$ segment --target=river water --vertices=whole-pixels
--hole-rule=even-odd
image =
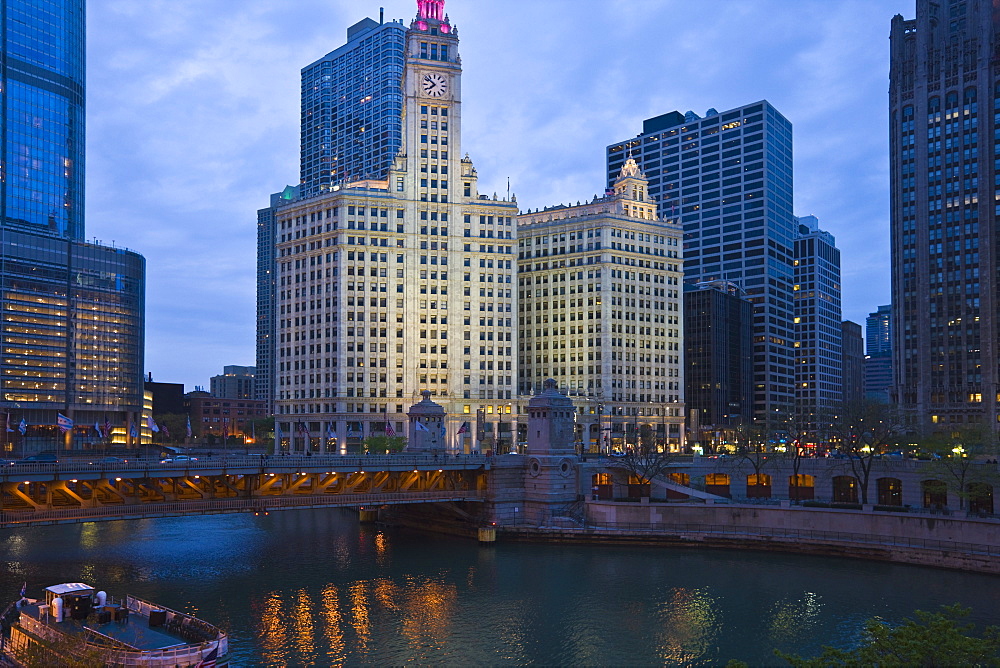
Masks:
[[[229,631],[233,666],[366,664],[507,665],[711,665],[737,658],[755,665],[777,665],[774,648],[814,655],[825,644],[848,646],[866,619],[875,616],[895,622],[917,610],[958,602],[974,608],[973,622],[1000,624],[1000,613],[995,609],[1000,578],[878,562],[772,553],[672,548],[503,544],[485,548],[471,541],[357,524],[356,515],[339,509],[271,513],[267,516],[227,515],[27,528],[0,532],[4,567],[0,580],[0,600],[14,599],[25,580],[29,596],[40,596],[45,585],[82,580],[119,597],[127,593],[201,617]]]

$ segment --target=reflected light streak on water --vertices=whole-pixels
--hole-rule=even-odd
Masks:
[[[13,599],[26,579],[31,597],[57,582],[85,581],[115,596],[131,594],[174,609],[193,612],[230,632],[233,666],[438,664],[443,665],[719,665],[735,658],[757,665],[774,665],[773,649],[815,656],[824,644],[845,647],[857,637],[865,619],[876,616],[895,623],[915,610],[957,602],[972,607],[977,625],[1000,623],[993,603],[1000,578],[845,559],[733,551],[502,543],[482,548],[476,542],[359,525],[351,513],[318,510],[252,515],[213,516],[23,529],[0,533],[5,568],[0,574],[0,602]]]

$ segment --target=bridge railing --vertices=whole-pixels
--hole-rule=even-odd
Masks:
[[[51,523],[125,518],[244,512],[260,512],[306,508],[350,507],[392,505],[449,501],[483,501],[486,492],[478,490],[446,490],[427,492],[281,496],[188,501],[154,502],[141,504],[113,505],[88,508],[71,508],[55,510],[10,510],[0,511],[0,527],[42,523]]]
[[[314,469],[328,467],[341,470],[348,468],[371,471],[411,467],[423,470],[460,467],[465,469],[480,468],[490,461],[489,456],[477,454],[410,455],[406,454],[384,455],[343,455],[323,454],[310,456],[298,455],[285,456],[275,455],[242,455],[222,454],[188,460],[165,462],[155,458],[138,458],[120,462],[104,462],[97,458],[81,458],[63,459],[56,463],[15,463],[0,467],[0,477],[16,478],[23,474],[63,474],[105,472],[110,473],[125,473],[142,471],[215,468],[238,469],[305,468]]]

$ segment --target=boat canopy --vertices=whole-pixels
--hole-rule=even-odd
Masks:
[[[46,591],[56,595],[74,594],[79,595],[94,591],[94,587],[83,583],[63,583],[65,584],[54,585],[46,588]]]

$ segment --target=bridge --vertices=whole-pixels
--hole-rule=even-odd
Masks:
[[[0,527],[204,514],[246,512],[263,513],[284,509],[381,506],[401,504],[484,501],[491,458],[481,455],[421,455],[400,454],[381,456],[219,456],[187,461],[162,462],[158,460],[139,459],[117,462],[81,457],[55,464],[29,463],[0,467]]]

